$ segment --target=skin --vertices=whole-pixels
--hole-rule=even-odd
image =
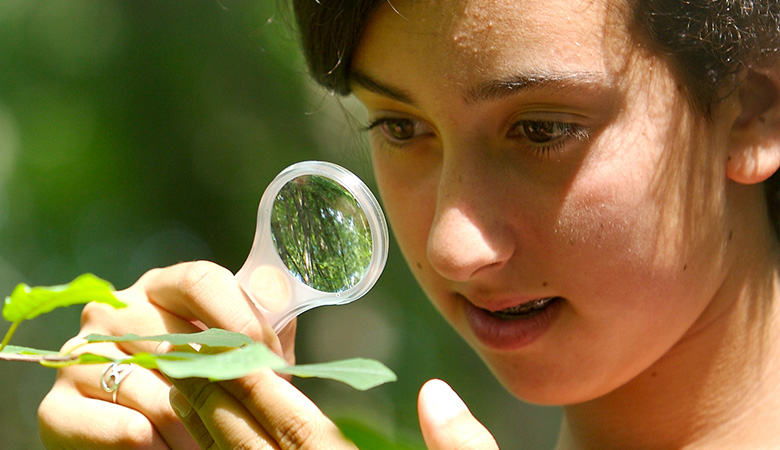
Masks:
[[[646,50],[626,26],[619,1],[507,0],[398,1],[381,6],[371,18],[353,62],[353,90],[370,115],[372,159],[385,210],[407,262],[433,304],[514,396],[533,402],[566,405],[559,448],[775,448],[780,407],[777,237],[767,216],[761,183],[780,167],[780,69],[750,70],[738,90],[725,92],[710,121],[691,110],[665,59]],[[229,382],[176,381],[174,386],[154,372],[137,369],[123,383],[115,406],[96,384],[103,367],[64,369],[40,409],[41,434],[50,448],[228,448],[352,448],[323,414],[287,381],[269,372]],[[276,338],[225,269],[201,261],[150,272],[120,296],[132,306],[116,311],[92,304],[85,309],[82,332],[157,334],[216,326],[246,333],[292,359],[293,329]],[[434,379],[421,389],[418,406],[423,437],[430,449],[493,449],[497,444],[446,384]],[[497,320],[487,313],[552,296],[559,299],[543,313],[524,320]],[[145,350],[136,344],[102,346],[101,350],[118,353]]]
[[[531,402],[569,405],[562,442],[596,448],[615,443],[691,447],[729,429],[753,429],[736,416],[766,402],[777,405],[775,345],[751,346],[752,339],[776,341],[776,238],[763,208],[763,194],[754,170],[744,178],[745,165],[761,165],[745,154],[754,129],[743,123],[759,107],[734,94],[718,105],[712,123],[691,111],[666,62],[636,45],[614,1],[518,1],[398,2],[381,7],[371,21],[354,62],[354,92],[370,113],[373,164],[386,210],[404,256],[429,298],[449,323],[469,342],[511,393]],[[486,343],[469,317],[474,307],[494,311],[535,299],[557,296],[564,298],[546,329],[528,344]],[[521,131],[524,121],[573,123],[585,133],[554,133],[554,149],[546,149]],[[474,96],[485,85],[497,86],[492,96]],[[504,80],[519,80],[529,87],[507,88]],[[758,416],[776,425],[776,412]],[[757,309],[766,310],[768,316],[752,317]],[[723,402],[735,402],[735,408],[723,410]]]
[[[669,75],[659,63],[618,53],[625,37],[606,33],[606,12],[600,3],[556,2],[490,3],[462,2],[456,7],[434,8],[432,3],[401,8],[400,15],[385,7],[368,28],[354,67],[381,86],[407,94],[409,101],[399,101],[356,82],[355,91],[373,118],[418,120],[423,131],[396,149],[378,125],[372,136],[373,162],[385,207],[407,261],[433,303],[458,332],[472,344],[511,391],[522,398],[545,403],[572,403],[598,397],[631,379],[670,349],[698,321],[727,277],[734,260],[733,246],[726,244],[731,220],[713,211],[712,227],[689,234],[680,229],[682,208],[693,207],[681,196],[684,180],[674,181],[670,189],[657,185],[668,153],[693,147],[684,134],[671,129],[674,116],[684,115]],[[537,343],[518,350],[493,349],[478,340],[463,311],[467,303],[492,311],[550,295],[566,298],[552,328]],[[513,128],[518,121],[530,119],[582,123],[590,138],[560,138],[559,149],[544,151]],[[494,80],[552,77],[568,80],[490,101],[464,101],[469,90]],[[714,164],[725,165],[726,152],[704,161],[703,173]],[[541,25],[530,26],[525,14],[511,13],[514,8],[545,19]],[[484,14],[505,19],[483,31]],[[557,25],[576,13],[578,20],[567,27]],[[583,83],[587,88],[562,89],[568,83]],[[653,70],[661,76],[647,77],[639,75]],[[723,197],[722,186],[711,195]],[[431,29],[444,31],[434,36],[427,33]],[[664,212],[669,205],[681,211]],[[431,49],[441,58],[429,58]]]

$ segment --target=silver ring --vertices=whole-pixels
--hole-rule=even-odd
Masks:
[[[132,364],[112,362],[103,372],[101,379],[101,386],[104,391],[112,394],[112,399],[115,404],[117,403],[117,393],[121,382],[134,370],[135,366]]]

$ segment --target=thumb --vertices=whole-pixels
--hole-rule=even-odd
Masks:
[[[421,389],[418,400],[418,411],[421,430],[427,447],[431,450],[497,450],[498,446],[494,438],[484,426],[476,420],[458,395],[443,381],[435,379],[427,382]]]

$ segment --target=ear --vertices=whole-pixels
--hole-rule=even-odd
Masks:
[[[726,173],[731,180],[743,184],[753,184],[762,182],[774,174],[780,166],[780,63],[768,69],[750,69],[738,91],[740,111],[732,126],[729,145],[729,150]]]

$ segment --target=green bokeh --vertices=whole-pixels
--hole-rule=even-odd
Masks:
[[[281,0],[5,0],[0,3],[0,291],[9,293],[19,281],[34,285],[58,285],[90,271],[123,289],[151,268],[193,259],[210,259],[235,271],[242,265],[252,243],[257,204],[265,187],[281,169],[300,160],[323,159],[343,165],[371,181],[363,140],[340,104],[308,83]],[[296,355],[302,363],[362,356],[381,360],[399,374],[399,381],[367,392],[358,392],[323,380],[301,380],[296,383],[330,415],[368,420],[383,433],[417,439],[416,394],[422,382],[435,376],[449,381],[496,436],[503,448],[550,448],[559,411],[521,404],[504,393],[474,354],[450,330],[425,299],[408,272],[393,243],[386,272],[365,299],[347,306],[320,308],[301,317]],[[54,381],[55,371],[30,364],[0,363],[0,424],[0,449],[38,449],[36,407]],[[78,306],[41,317],[19,329],[13,344],[55,350],[79,329]],[[2,334],[9,324],[0,322]]]

